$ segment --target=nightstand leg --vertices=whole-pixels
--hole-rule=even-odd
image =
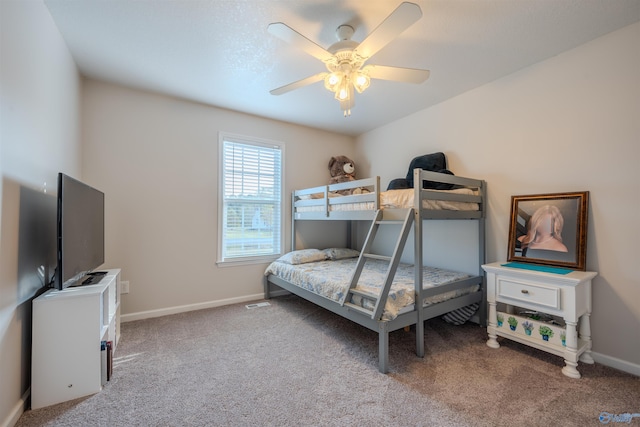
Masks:
[[[577,379],[581,377],[580,373],[577,370],[578,363],[577,348],[578,341],[577,340],[577,323],[565,321],[566,325],[566,347],[564,359],[565,361],[565,366],[562,370],[563,374],[571,378],[575,378]]]
[[[497,325],[497,319],[496,302],[491,302],[490,300],[489,304],[489,323],[487,327],[487,330],[489,338],[486,344],[490,347],[498,349],[500,345],[497,341],[497,336],[495,332],[495,329]]]
[[[579,361],[589,364],[593,364],[594,361],[591,355],[591,351],[592,343],[591,339],[590,322],[590,313],[586,313],[580,318],[579,329],[579,337],[587,343],[587,347],[584,352],[580,357]]]

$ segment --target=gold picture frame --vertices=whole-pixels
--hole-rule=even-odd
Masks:
[[[511,216],[509,232],[508,262],[521,262],[562,267],[584,271],[586,266],[587,224],[589,191],[578,192],[511,196]]]

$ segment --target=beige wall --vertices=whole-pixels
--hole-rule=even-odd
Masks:
[[[84,83],[80,100],[80,78],[71,57],[42,1],[0,1],[1,53],[0,176],[0,425],[13,425],[22,411],[30,379],[30,300],[42,281],[30,268],[39,261],[40,247],[24,263],[20,221],[35,218],[23,209],[24,194],[53,196],[57,171],[73,175],[105,191],[107,199],[107,266],[123,267],[123,279],[131,281],[131,293],[123,297],[123,312],[133,318],[136,313],[159,315],[181,306],[190,308],[260,297],[263,265],[220,268],[215,265],[217,242],[217,138],[219,130],[286,142],[286,191],[329,181],[325,165],[330,155],[347,154],[358,162],[359,176],[380,175],[383,182],[404,175],[411,157],[440,149],[447,153],[451,169],[458,174],[486,179],[489,186],[488,261],[505,259],[510,195],[587,189],[591,192],[588,256],[588,268],[600,273],[594,284],[593,336],[595,350],[603,362],[637,368],[640,364],[640,282],[634,245],[640,236],[636,222],[638,203],[628,197],[639,193],[640,88],[638,84],[640,24],[636,24],[365,135],[354,144],[351,138],[291,125],[93,81]],[[389,150],[388,141],[394,141],[394,150]]]
[[[379,174],[384,185],[392,178],[404,176],[411,157],[436,151],[444,151],[448,157],[450,169],[458,175],[486,179],[488,186],[487,261],[506,261],[510,202],[511,195],[518,195],[589,190],[591,199],[589,214],[587,269],[600,272],[593,286],[593,348],[601,361],[640,372],[640,275],[635,247],[640,238],[638,223],[640,184],[640,142],[640,86],[638,82],[640,22],[440,104],[363,135],[357,141],[357,156],[364,159],[365,172]]]
[[[126,319],[169,313],[173,311],[262,298],[262,277],[266,264],[232,267],[217,267],[218,214],[217,196],[218,170],[218,132],[225,132],[285,142],[286,246],[290,240],[290,205],[288,197],[292,189],[330,181],[327,166],[330,156],[339,154],[352,155],[355,146],[352,138],[144,92],[136,91],[96,81],[87,81],[83,87],[83,121],[84,177],[106,194],[106,266],[122,268],[122,279],[130,282],[130,293],[122,297],[122,311]]]
[[[21,414],[30,384],[31,338],[31,299],[38,290],[42,288],[44,279],[38,274],[38,268],[42,265],[50,277],[53,267],[50,255],[55,259],[55,196],[58,170],[80,177],[79,106],[80,79],[74,63],[48,11],[42,2],[2,0],[0,4],[0,51],[2,55],[0,74],[1,97],[0,126],[0,201],[0,425],[12,425]]]

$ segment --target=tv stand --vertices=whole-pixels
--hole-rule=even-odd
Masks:
[[[107,270],[95,284],[67,288],[63,290],[49,290],[33,300],[31,399],[31,408],[35,409],[85,396],[99,392],[106,381],[106,373],[103,374],[103,355],[100,344],[104,341],[112,341],[112,352],[116,349],[120,334],[120,269]]]

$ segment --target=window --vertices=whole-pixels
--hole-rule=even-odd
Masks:
[[[220,147],[219,222],[219,241],[218,262],[224,263],[229,262],[267,261],[281,254],[282,231],[282,168],[284,144],[221,133],[219,140]]]

